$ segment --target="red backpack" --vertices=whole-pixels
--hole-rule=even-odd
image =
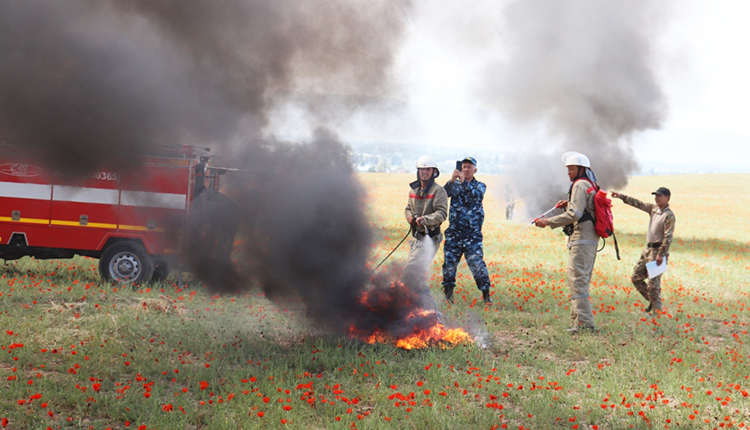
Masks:
[[[587,191],[587,195],[596,192],[594,199],[594,207],[595,205],[593,220],[595,226],[595,230],[598,236],[605,239],[611,236],[614,241],[617,258],[620,261],[619,248],[614,232],[613,215],[611,210],[612,206],[612,201],[607,196],[607,192],[600,189],[597,185],[593,184]],[[587,212],[584,212],[584,216],[578,221],[590,219],[591,215],[587,216]],[[591,183],[588,179],[581,178],[577,180],[585,180]]]

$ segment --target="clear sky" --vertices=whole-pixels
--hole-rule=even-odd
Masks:
[[[436,145],[444,147],[474,147],[522,150],[530,145],[543,145],[548,136],[539,129],[521,128],[504,117],[503,113],[482,103],[480,97],[490,64],[507,54],[503,13],[509,1],[478,1],[418,0],[414,12],[409,19],[408,33],[394,69],[396,80],[395,98],[406,104],[377,118],[364,114],[356,116],[354,121],[339,128],[341,136],[348,141],[390,141]],[[750,122],[747,118],[750,95],[750,58],[747,47],[750,36],[750,2],[734,0],[682,0],[665,2],[660,24],[653,33],[653,66],[668,104],[668,113],[661,129],[635,134],[630,144],[640,164],[645,167],[664,162],[712,166],[725,166],[727,171],[750,171]]]

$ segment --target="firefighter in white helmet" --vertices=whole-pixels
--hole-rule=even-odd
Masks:
[[[402,281],[414,291],[419,292],[425,308],[437,309],[437,304],[430,292],[427,282],[426,272],[434,257],[443,237],[439,226],[446,220],[448,213],[448,203],[446,191],[434,181],[440,174],[434,159],[429,156],[422,156],[417,161],[417,180],[409,184],[410,188],[407,203],[404,214],[407,223],[412,226],[412,237],[409,243],[410,247],[408,259],[402,275]]]
[[[541,218],[535,221],[536,226],[542,228],[547,226],[551,228],[564,227],[564,231],[568,234],[568,245],[569,252],[567,282],[570,294],[572,327],[570,331],[575,334],[582,330],[591,331],[596,331],[591,307],[589,299],[589,286],[594,265],[599,238],[595,230],[595,214],[594,198],[596,191],[596,177],[591,169],[590,161],[585,155],[575,152],[569,152],[564,154],[562,158],[567,168],[569,178],[572,183],[568,195],[568,200],[558,202],[558,206],[564,209],[564,213],[548,218]]]

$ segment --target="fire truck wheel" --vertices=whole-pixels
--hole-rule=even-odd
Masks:
[[[129,242],[119,242],[108,247],[103,253],[100,259],[99,266],[99,271],[102,278],[106,281],[125,284],[143,284],[148,282],[152,277],[154,270],[154,263],[142,245]]]

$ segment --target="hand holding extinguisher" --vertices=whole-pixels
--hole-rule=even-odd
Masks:
[[[568,201],[561,200],[556,205],[545,212],[540,216],[532,221],[531,223],[538,227],[543,228],[549,225],[549,221],[544,217],[556,209],[563,209],[567,207]]]

